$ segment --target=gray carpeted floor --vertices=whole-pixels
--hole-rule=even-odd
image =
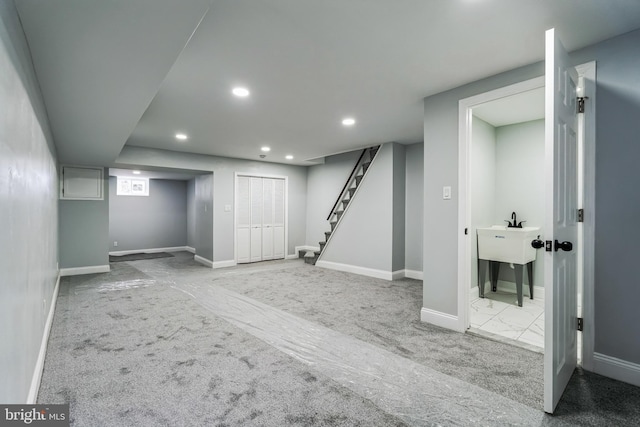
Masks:
[[[415,422],[416,418],[385,405],[384,387],[374,395],[352,385],[366,382],[366,369],[353,372],[350,382],[344,382],[322,364],[291,357],[287,351],[240,324],[229,323],[221,313],[176,288],[200,290],[219,289],[267,312],[283,312],[309,330],[323,328],[350,345],[362,342],[373,361],[379,353],[423,376],[429,374],[453,394],[476,389],[490,401],[512,402],[511,406],[522,412],[522,425],[640,425],[640,392],[634,387],[578,370],[554,417],[544,416],[540,411],[542,399],[542,355],[473,336],[456,333],[418,322],[422,298],[421,282],[409,280],[390,282],[325,270],[296,261],[259,263],[212,271],[193,262],[189,253],[178,253],[172,258],[112,264],[112,273],[69,277],[62,280],[38,402],[47,403],[70,402],[73,425],[397,425],[470,424],[449,414],[444,423],[437,413],[429,421]],[[495,418],[488,425],[510,424],[490,404],[473,409],[483,413],[484,420]],[[426,394],[418,400],[434,408],[438,397]],[[461,405],[452,398],[450,411]],[[422,377],[420,385],[429,384],[430,378]],[[423,392],[414,384],[415,394]]]

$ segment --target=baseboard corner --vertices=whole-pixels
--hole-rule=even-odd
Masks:
[[[441,312],[423,307],[420,314],[420,320],[423,322],[429,323],[448,329],[454,330],[460,332],[464,332],[464,329],[460,325],[460,321],[458,317],[453,315]]]
[[[423,272],[421,271],[412,270],[408,269],[405,269],[405,277],[408,278],[418,280],[423,280]]]
[[[194,255],[194,261],[195,261],[207,267],[212,268],[213,268],[213,261],[210,260],[198,255]]]

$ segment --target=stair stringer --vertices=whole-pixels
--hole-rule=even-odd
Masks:
[[[391,279],[393,226],[393,153],[392,144],[383,144],[357,188],[352,199],[339,220],[316,264],[320,267],[357,272],[372,276]]]

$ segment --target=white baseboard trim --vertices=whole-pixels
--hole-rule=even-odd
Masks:
[[[133,254],[142,253],[152,253],[169,252],[188,251],[194,253],[196,249],[185,246],[180,246],[176,247],[153,248],[145,249],[128,250],[120,251],[110,251],[109,255],[117,256]]]
[[[404,269],[400,270],[394,271],[391,273],[391,280],[397,280],[402,279],[406,277],[406,270]]]
[[[316,261],[316,266],[333,270],[341,271],[351,273],[387,280],[393,280],[393,272],[391,272],[380,270],[357,266],[321,260]]]
[[[211,266],[213,269],[229,267],[233,267],[237,265],[236,261],[234,260],[226,260],[222,261],[219,261],[213,262]]]
[[[421,321],[433,324],[442,327],[460,332],[464,332],[464,329],[460,330],[460,322],[458,316],[451,315],[446,313],[440,312],[423,307],[421,310],[420,317]]]
[[[194,260],[199,263],[204,265],[207,267],[213,268],[213,263],[212,261],[198,255],[194,255]]]
[[[640,364],[637,364],[613,357],[598,353],[594,353],[593,358],[593,372],[614,379],[637,386],[640,386]]]
[[[422,271],[418,271],[406,269],[405,272],[405,277],[408,278],[418,280],[423,280],[423,273]]]
[[[37,399],[38,394],[45,362],[46,353],[50,331],[52,326],[59,288],[61,274],[58,272],[56,283],[52,294],[50,307],[46,322],[44,327],[42,339],[38,357],[35,365],[31,383],[26,402],[29,405],[35,404]]]
[[[64,268],[60,269],[60,276],[69,276],[100,273],[105,273],[110,271],[110,265],[98,265],[96,266],[79,267],[71,268]]]
[[[298,259],[299,257],[296,251],[296,254],[289,254],[285,256],[285,259],[289,260],[294,259]]]

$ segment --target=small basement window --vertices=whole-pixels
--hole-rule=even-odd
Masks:
[[[104,184],[103,181],[103,168],[98,167],[61,166],[60,183],[60,199],[69,200],[104,200],[103,191]]]
[[[149,196],[149,182],[148,178],[137,178],[117,177],[117,186],[116,195],[121,196]]]

